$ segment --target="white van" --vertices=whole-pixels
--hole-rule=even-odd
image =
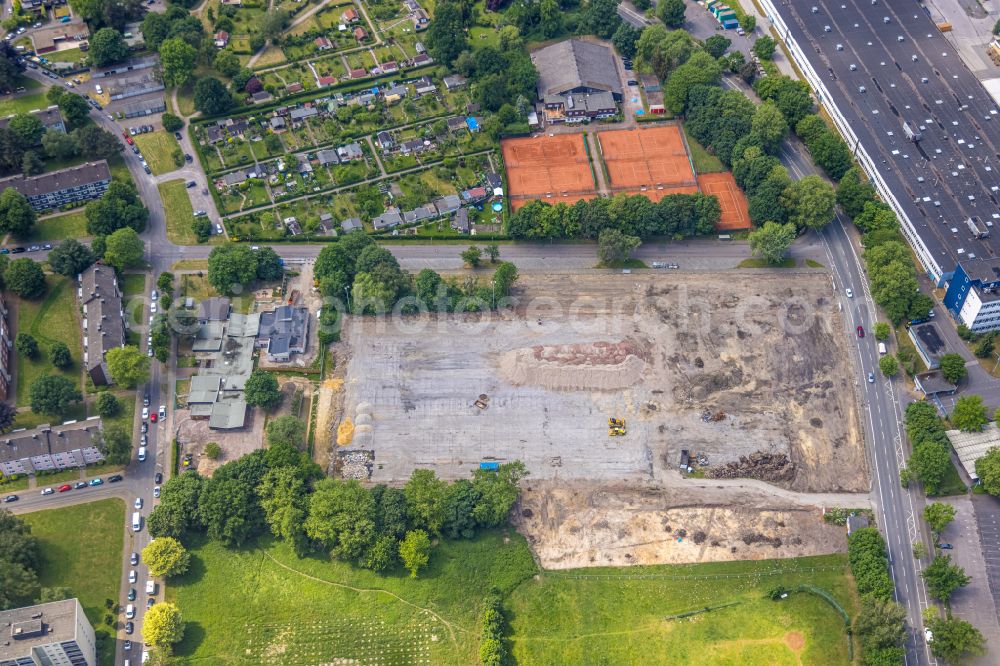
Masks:
[[[139,447],[138,456],[138,461],[140,462],[144,462],[146,458],[146,448],[145,446],[141,446]]]
[[[157,583],[151,579],[147,579],[146,586],[145,590],[147,595],[152,596],[156,595],[157,589]]]
[[[887,352],[886,346],[884,342],[879,342],[878,345],[878,351],[880,355],[885,355]]]
[[[141,514],[138,512],[134,512],[132,515],[132,527],[134,532],[139,532],[141,529]]]

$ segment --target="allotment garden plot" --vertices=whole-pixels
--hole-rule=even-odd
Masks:
[[[350,318],[343,333],[338,366],[345,375],[344,409],[337,422],[354,434],[333,452],[360,451],[372,456],[369,472],[373,481],[405,480],[415,467],[430,467],[446,478],[463,478],[483,460],[523,460],[535,479],[662,480],[666,471],[675,469],[681,449],[706,456],[710,465],[722,465],[759,451],[788,459],[776,483],[800,491],[863,491],[868,488],[863,443],[853,386],[854,377],[840,315],[830,297],[828,275],[806,270],[792,275],[755,274],[737,282],[730,275],[612,276],[533,276],[523,278],[516,310],[483,323],[475,316],[378,320]],[[608,418],[625,419],[627,435],[609,436]]]

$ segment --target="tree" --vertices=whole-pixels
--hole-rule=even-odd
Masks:
[[[46,288],[45,277],[40,264],[28,258],[20,258],[12,261],[7,267],[4,273],[4,281],[8,289],[23,298],[31,300],[41,297],[44,293]]]
[[[895,601],[880,599],[866,594],[861,600],[861,608],[853,625],[854,633],[860,636],[867,657],[871,652],[891,648],[898,648],[902,646],[906,635],[905,623],[906,619],[906,609]]]
[[[980,432],[989,421],[986,408],[983,403],[981,397],[976,395],[966,395],[958,398],[951,415],[951,421],[954,427],[965,432]]]
[[[685,63],[677,67],[668,77],[664,89],[664,104],[674,113],[680,113],[684,111],[688,100],[688,93],[698,85],[714,85],[720,80],[722,71],[718,61],[703,51],[695,51]],[[731,153],[726,155],[727,161]]]
[[[612,43],[619,53],[624,57],[630,58],[634,57],[641,32],[623,21],[616,30],[612,38]]]
[[[89,38],[90,47],[88,53],[92,65],[101,68],[123,61],[129,56],[130,50],[122,34],[113,28],[106,27],[100,29]]]
[[[264,246],[255,252],[257,265],[256,270],[256,276],[258,280],[267,281],[273,281],[280,280],[284,273],[284,265],[283,261],[277,253],[269,246]]]
[[[853,159],[850,149],[839,135],[831,131],[826,131],[807,146],[815,161],[830,177],[836,180],[842,177],[851,166]]]
[[[707,52],[715,58],[720,58],[728,49],[732,43],[731,40],[721,35],[713,35],[705,40],[704,47]]]
[[[951,664],[958,664],[970,657],[985,655],[987,651],[985,638],[979,630],[970,623],[964,620],[952,617],[944,618],[937,617],[926,623],[926,628],[930,629],[933,638],[930,642],[930,647],[933,654]]]
[[[502,296],[509,296],[511,288],[518,278],[518,272],[516,266],[510,262],[501,262],[494,273],[493,284],[496,293]]]
[[[277,379],[274,374],[258,368],[253,371],[245,383],[244,390],[244,397],[247,403],[252,406],[259,406],[265,409],[271,409],[277,406],[281,400],[281,395]]]
[[[505,464],[495,471],[479,469],[474,471],[472,484],[479,497],[473,514],[479,524],[488,527],[496,527],[504,523],[519,494],[519,483],[528,473],[522,462],[517,461]]]
[[[8,187],[0,195],[0,232],[13,234],[17,236],[25,236],[33,229],[36,219],[35,211],[28,202],[26,197],[16,189]]]
[[[114,394],[109,392],[103,392],[98,397],[96,404],[99,415],[104,418],[110,418],[116,416],[119,412],[121,408],[120,402]]]
[[[161,537],[155,539],[142,549],[141,557],[142,561],[148,568],[151,575],[159,577],[170,577],[182,574],[188,570],[191,557],[180,541],[172,537]]]
[[[450,539],[471,538],[475,535],[477,521],[474,515],[476,506],[480,499],[479,493],[470,481],[463,479],[450,483],[445,494],[445,517],[442,528],[442,534]]]
[[[863,178],[863,174],[858,167],[851,167],[841,178],[837,190],[837,202],[848,216],[852,219],[861,214],[866,203],[874,202],[876,195],[874,187]]]
[[[466,265],[472,268],[476,268],[481,264],[482,250],[476,246],[473,245],[461,253],[461,257],[465,265]]]
[[[149,517],[148,526],[151,536],[158,538],[166,536],[180,538],[198,525],[198,504],[203,485],[203,478],[193,471],[187,471],[168,480],[161,490],[160,503],[155,506]]]
[[[32,384],[30,391],[30,404],[33,412],[59,416],[64,414],[72,403],[82,401],[82,394],[74,384],[66,377],[59,375],[43,375]]]
[[[19,354],[27,358],[32,359],[36,358],[39,353],[39,349],[37,341],[33,336],[27,333],[19,332],[15,339],[15,348]]]
[[[656,9],[657,17],[669,28],[680,28],[684,25],[686,4],[681,0],[661,0],[657,5]]]
[[[0,609],[4,610],[32,604],[36,598],[39,590],[39,585],[35,572],[22,564],[0,557]]]
[[[941,371],[944,378],[951,383],[956,384],[963,380],[967,375],[967,371],[964,360],[958,353],[949,353],[943,355],[939,361]]]
[[[1000,495],[1000,448],[994,447],[988,450],[985,455],[975,461],[975,469],[981,484],[986,491],[992,495]]]
[[[766,101],[759,105],[754,113],[751,123],[752,133],[758,137],[765,151],[774,154],[788,130],[788,126],[782,113],[772,101]]]
[[[613,35],[621,21],[617,13],[617,3],[613,0],[589,0],[584,9],[582,20],[585,26],[593,33],[602,39],[610,39]],[[672,3],[677,0],[668,0]]]
[[[213,64],[218,71],[225,76],[231,78],[237,74],[241,68],[241,64],[237,55],[228,49],[224,49],[217,52],[214,58]]]
[[[51,270],[60,275],[74,278],[93,263],[95,259],[94,254],[88,246],[84,245],[74,238],[64,240],[50,251],[48,255],[48,260]]]
[[[135,230],[129,227],[117,230],[107,237],[104,256],[104,261],[120,271],[140,265],[143,259],[145,249],[143,242]]]
[[[788,209],[788,220],[796,225],[800,229],[820,229],[833,219],[836,200],[835,193],[832,187],[818,175],[812,174],[792,183],[782,196],[782,201]]]
[[[144,230],[149,213],[140,200],[132,184],[113,180],[104,195],[99,199],[88,204],[85,210],[88,233],[95,236],[108,236],[118,229],[129,227],[140,233]],[[98,254],[96,244],[92,248]],[[89,151],[81,151],[88,155]],[[81,128],[78,132],[88,128]],[[97,130],[106,134],[103,130]]]
[[[912,454],[909,460],[909,469],[913,477],[922,482],[927,493],[932,495],[937,493],[944,478],[952,464],[948,450],[942,443],[932,440],[924,440],[914,445]]]
[[[205,447],[204,452],[207,457],[212,460],[217,460],[221,456],[222,450],[219,444],[215,442],[208,442]]]
[[[41,174],[44,169],[44,164],[35,150],[29,150],[23,153],[21,169],[25,176],[33,176]]]
[[[105,456],[108,463],[124,465],[129,463],[131,459],[132,449],[132,445],[130,431],[126,431],[124,427],[116,425],[104,427],[101,437],[101,449]]]
[[[257,482],[252,479],[227,478],[219,475],[219,471],[240,461],[221,466],[214,476],[203,484],[197,503],[197,513],[200,523],[205,526],[208,537],[228,547],[236,547],[245,543],[259,531],[264,525],[256,490]]]
[[[751,249],[754,255],[772,264],[780,263],[784,258],[788,249],[796,237],[796,229],[793,223],[780,224],[768,221],[761,227],[751,232],[748,237]]]
[[[183,119],[169,112],[164,112],[161,117],[162,124],[164,129],[169,132],[175,132],[182,129],[184,125]]]
[[[125,388],[133,388],[149,380],[150,364],[149,358],[134,345],[127,345],[123,347],[117,347],[107,351],[105,355],[105,359],[109,370],[115,383]]]
[[[198,79],[194,89],[194,103],[196,108],[206,116],[219,115],[229,110],[233,104],[232,98],[225,86],[219,80],[212,77],[203,77]]]
[[[891,328],[889,324],[885,322],[877,322],[874,326],[874,334],[877,340],[884,341],[888,339],[891,333]]]
[[[78,155],[79,151],[76,143],[71,136],[62,132],[54,131],[45,133],[42,138],[42,146],[45,153],[48,157],[55,159],[67,159]]]
[[[494,243],[495,244],[489,244],[485,246],[484,250],[488,257],[491,264],[495,264],[498,260],[500,255],[500,249],[498,245]]]
[[[215,247],[211,252],[208,259],[208,282],[220,293],[229,295],[237,291],[242,291],[243,287],[252,282],[257,276],[257,260],[254,252],[245,244],[228,243]]]
[[[617,229],[608,228],[601,231],[598,240],[598,256],[602,264],[610,266],[625,262],[630,259],[632,254],[641,244],[641,238],[624,234]]]
[[[429,563],[431,544],[427,532],[420,530],[408,531],[399,546],[400,558],[405,566],[410,572],[410,578],[416,578],[418,571]]]
[[[445,517],[447,483],[437,478],[434,470],[422,469],[415,469],[404,487],[403,492],[406,499],[407,513],[411,524],[418,529],[424,529],[435,535],[439,534]]]
[[[948,525],[954,520],[955,514],[955,507],[949,504],[939,502],[935,502],[925,505],[923,513],[924,519],[935,534],[940,535]]]
[[[952,564],[950,556],[938,555],[922,573],[930,594],[943,603],[947,604],[955,590],[968,585],[971,579],[959,565]]]
[[[282,415],[270,421],[267,425],[266,430],[268,445],[272,447],[281,444],[288,445],[300,450],[305,443],[306,425],[302,420],[290,415]]]
[[[889,355],[879,358],[879,368],[884,375],[888,377],[892,377],[899,373],[899,365],[897,359]]]
[[[305,521],[306,535],[328,548],[332,556],[341,559],[357,561],[369,550],[375,539],[375,521],[376,509],[374,500],[369,492],[356,480],[344,481],[326,478],[318,482],[310,498],[308,516]]]
[[[912,552],[915,559],[920,560],[927,556],[927,550],[926,546],[923,541],[915,541],[912,545]]]
[[[10,131],[13,139],[18,148],[22,151],[27,150],[39,145],[42,137],[45,132],[45,128],[37,117],[26,113],[21,113],[14,116],[8,123],[7,127]]]
[[[17,414],[16,407],[8,402],[2,402],[0,405],[0,434],[9,431],[15,422]]]
[[[427,31],[428,49],[431,55],[437,62],[450,66],[468,46],[462,9],[458,2],[449,1],[438,3],[435,8],[434,18]]]
[[[308,493],[305,483],[294,467],[284,466],[270,468],[263,478],[257,490],[265,520],[274,535],[293,544],[298,552],[305,551],[305,538],[304,523],[307,515]]]
[[[774,39],[766,35],[756,39],[752,48],[753,52],[762,60],[771,60],[776,49],[777,45]]]
[[[173,603],[166,602],[156,604],[146,611],[142,625],[142,634],[144,642],[157,648],[166,649],[171,645],[182,640],[185,628],[180,609]]]
[[[182,86],[190,80],[193,74],[198,55],[198,51],[183,39],[178,37],[165,40],[160,46],[159,51],[164,83],[169,86]],[[228,95],[223,87],[224,97]]]
[[[756,17],[751,14],[745,14],[739,21],[740,25],[747,34],[751,33],[755,30],[756,26]]]
[[[192,219],[191,228],[196,237],[198,243],[202,243],[207,242],[211,235],[213,226],[207,216],[197,217]]]
[[[54,367],[63,370],[67,369],[72,366],[73,362],[68,346],[64,342],[56,341],[50,346],[50,359]]]

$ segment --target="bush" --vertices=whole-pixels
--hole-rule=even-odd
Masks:
[[[221,455],[222,451],[220,445],[215,442],[210,442],[206,444],[204,452],[206,456],[210,459],[214,460],[218,459]]]
[[[889,572],[884,539],[876,528],[869,527],[857,530],[848,537],[848,550],[850,567],[855,579],[859,593],[863,596],[870,595],[884,601],[891,601],[894,588]]]

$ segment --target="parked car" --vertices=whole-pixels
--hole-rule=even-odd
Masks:
[[[197,182],[192,180],[187,182],[186,185],[187,188],[193,188],[197,186]]]
[[[145,421],[149,418],[149,410],[148,406],[144,406],[144,407],[141,414],[142,420]],[[143,402],[148,405],[148,397],[147,395],[147,400]]]
[[[940,543],[936,545],[939,549],[946,550],[952,550],[953,548],[952,544],[948,543]]]
[[[216,231],[217,235],[223,235],[224,232],[221,224],[216,224]]]
[[[132,552],[130,558],[130,564],[134,566],[138,564],[139,562],[139,554],[136,552]]]
[[[62,484],[58,489],[59,493],[66,492],[72,490],[72,486],[69,484]]]
[[[125,617],[128,619],[133,619],[135,616],[135,608],[133,604],[127,604],[125,611]]]
[[[182,136],[180,132],[179,131],[175,131],[174,134],[175,140],[176,138],[179,142],[182,138]]]
[[[133,569],[132,568],[129,572],[128,576],[128,580],[130,584],[135,584],[137,580],[137,572]]]
[[[101,85],[97,84],[96,86],[95,84],[95,90],[98,95],[103,94],[103,90]]]
[[[131,136],[127,136],[129,137],[125,137],[126,142],[130,145],[134,145],[134,141]]]
[[[133,127],[129,127],[128,130],[128,134],[134,137],[137,133],[135,128]],[[123,131],[123,137],[125,134],[124,129]]]
[[[90,486],[94,487],[98,486],[103,485],[104,481],[100,478],[94,478],[96,479],[92,479],[89,483]]]
[[[134,503],[134,506],[136,510],[141,510],[143,505],[143,501],[141,497],[137,497]]]
[[[123,642],[123,650],[128,651],[132,650],[132,641],[127,639]]]
[[[148,407],[150,403],[150,398],[148,393],[146,393],[145,395],[144,393],[143,403],[144,407]]]
[[[148,597],[147,599],[146,606],[147,610],[151,608],[156,603],[156,599],[153,597]]]
[[[134,633],[134,624],[132,621],[128,621],[125,625],[125,630],[126,634],[130,635]]]
[[[74,484],[74,489],[81,489],[86,488],[88,484],[85,482],[81,481]]]
[[[33,245],[28,248],[28,252],[35,252],[40,250],[42,248],[38,245]]]
[[[41,495],[45,496],[46,495],[51,495],[55,492],[54,491],[51,487],[48,487],[41,491]]]
[[[162,479],[163,477],[161,472],[156,472],[154,476],[154,483],[158,485],[162,483]]]
[[[166,409],[165,405],[160,405],[159,408],[158,412],[159,416],[160,419],[164,419],[166,415]]]
[[[5,497],[4,500],[5,503],[9,503],[18,501],[19,497],[18,495],[14,494]]]
[[[150,415],[150,420],[152,423],[156,423],[157,421],[157,414],[154,413]]]
[[[116,474],[109,477],[108,480],[109,483],[119,482],[123,480],[123,476],[119,474]]]
[[[141,427],[141,433],[147,433],[148,429],[148,423],[144,422],[142,422]]]
[[[185,152],[184,157],[185,161],[189,163],[193,162],[193,158],[190,154],[186,154]]]
[[[154,498],[160,498],[161,488],[158,484],[157,486],[154,486],[153,490],[153,494]]]
[[[149,164],[145,164],[144,163],[143,168],[146,174],[151,174],[151,168],[147,165]]]
[[[130,588],[128,593],[127,596],[128,601],[134,601],[137,597],[137,592],[135,588]]]

